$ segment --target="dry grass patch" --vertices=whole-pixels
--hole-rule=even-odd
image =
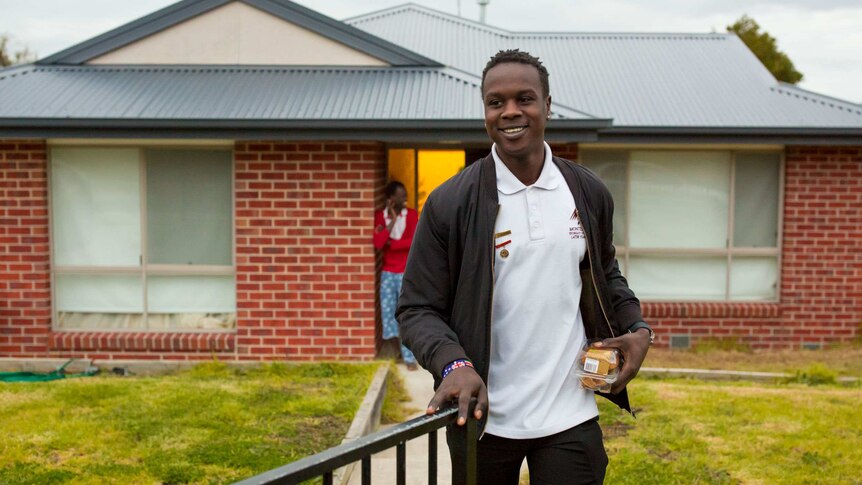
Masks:
[[[644,363],[645,367],[694,368],[701,369],[793,373],[806,369],[815,364],[819,364],[842,376],[862,377],[862,346],[847,346],[818,350],[784,350],[772,351],[750,350],[752,351],[711,349],[707,351],[689,350],[674,350],[654,348],[650,350]]]

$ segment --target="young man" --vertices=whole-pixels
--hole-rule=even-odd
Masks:
[[[571,372],[577,352],[588,339],[603,339],[599,345],[620,350],[625,360],[609,399],[630,412],[625,386],[636,374],[651,343],[652,331],[642,320],[639,302],[618,269],[612,239],[613,203],[608,189],[592,172],[572,162],[553,156],[543,137],[551,106],[547,71],[538,59],[518,50],[501,51],[490,60],[483,73],[482,90],[486,129],[494,144],[490,153],[439,187],[428,197],[410,252],[397,313],[404,342],[414,352],[420,364],[434,374],[436,392],[426,412],[431,414],[451,399],[459,403],[458,425],[447,430],[455,482],[464,475],[464,450],[452,434],[462,432],[471,398],[478,399],[474,414],[484,428],[477,447],[479,484],[517,485],[520,466],[527,458],[532,484],[602,483],[607,463],[593,392],[581,389]]]

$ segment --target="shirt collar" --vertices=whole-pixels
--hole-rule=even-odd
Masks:
[[[527,188],[508,168],[499,157],[496,151],[496,144],[494,144],[491,151],[495,164],[497,184],[497,190],[505,195],[511,195]],[[544,141],[544,158],[542,171],[538,179],[532,186],[546,190],[553,190],[559,186],[561,175],[558,170],[554,170],[551,147]]]

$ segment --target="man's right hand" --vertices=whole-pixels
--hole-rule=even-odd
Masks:
[[[425,415],[433,414],[449,401],[457,400],[459,409],[457,422],[459,426],[467,423],[467,415],[470,402],[473,397],[478,398],[473,415],[477,419],[481,419],[488,409],[488,393],[484,382],[472,367],[466,366],[452,370],[443,380],[429,404]]]

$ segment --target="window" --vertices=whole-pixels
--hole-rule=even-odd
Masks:
[[[51,196],[55,325],[58,329],[123,330],[208,330],[234,328],[236,311],[233,248],[232,154],[226,150],[103,148],[68,147],[51,150]]]
[[[389,168],[388,172],[389,180],[397,180],[405,184],[408,192],[408,207],[414,208],[421,212],[428,195],[437,187],[464,168],[465,164],[465,152],[461,150],[425,150],[403,149],[389,149]]]
[[[701,151],[593,150],[584,148],[581,160],[606,182],[615,199],[614,239],[621,268],[638,296],[645,300],[775,301],[778,296],[779,224],[781,164],[780,154],[772,152]]]

